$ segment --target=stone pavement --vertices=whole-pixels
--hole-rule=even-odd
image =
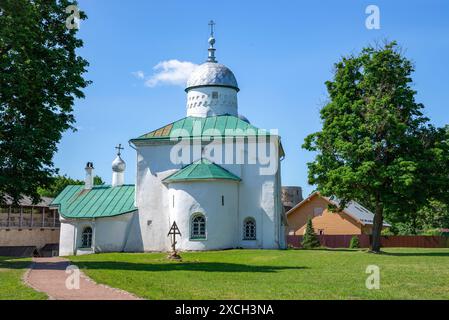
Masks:
[[[70,264],[68,260],[60,257],[53,257],[51,258],[33,258],[33,263],[30,270],[25,274],[24,281],[35,290],[46,293],[50,299],[61,300],[138,300],[139,298],[129,293],[122,290],[116,289],[103,285],[97,284],[81,272],[79,279],[79,289],[68,289],[66,285],[67,278],[74,279],[74,272],[66,273],[66,269]],[[69,281],[69,287],[73,287],[76,281]]]

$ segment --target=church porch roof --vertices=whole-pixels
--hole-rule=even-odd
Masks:
[[[176,182],[190,181],[207,180],[222,180],[241,181],[240,177],[237,176],[229,171],[218,165],[206,159],[201,159],[188,165],[163,180],[163,182],[169,182],[167,183]]]
[[[134,204],[135,185],[124,185],[116,187],[106,186],[93,186],[91,190],[86,190],[83,185],[68,185],[53,201],[50,206],[58,207],[60,214],[66,218],[96,218],[111,217],[120,215],[137,210]]]

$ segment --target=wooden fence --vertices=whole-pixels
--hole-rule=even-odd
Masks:
[[[449,237],[441,236],[382,236],[381,241],[382,247],[406,247],[429,248],[444,248],[449,247]],[[330,248],[349,248],[350,242],[353,235],[319,235],[318,237],[322,246]],[[289,246],[300,249],[303,236],[288,236],[287,242]],[[361,248],[366,248],[370,247],[371,241],[371,236],[367,235],[357,235]]]

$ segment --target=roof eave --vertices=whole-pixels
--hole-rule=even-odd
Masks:
[[[214,181],[233,181],[237,183],[241,182],[241,179],[227,178],[194,178],[190,179],[186,178],[180,179],[167,179],[167,178],[162,181],[162,182],[168,184],[172,183],[185,182],[195,182]]]
[[[221,87],[230,88],[236,90],[238,93],[240,90],[238,87],[230,85],[218,84],[208,84],[206,85],[200,85],[190,86],[184,89],[186,90],[183,91],[187,92],[190,90],[199,88],[210,87]]]
[[[66,219],[95,219],[104,218],[115,217],[129,213],[134,212],[138,210],[137,208],[132,209],[134,210],[130,210],[126,211],[111,215],[95,216],[80,217],[70,216],[64,215],[63,213],[59,212],[63,218],[64,217]]]

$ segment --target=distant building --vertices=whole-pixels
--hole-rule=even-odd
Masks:
[[[11,200],[7,199],[6,205],[0,207],[0,255],[15,255],[22,256],[21,252],[38,252],[47,245],[59,243],[60,224],[57,210],[48,208],[53,199],[49,198],[43,197],[40,203],[33,204],[31,198],[25,197],[20,202],[18,206],[14,206]]]
[[[315,192],[287,212],[288,230],[288,235],[303,235],[309,217],[312,218],[312,222],[316,233],[320,235],[347,235],[372,234],[372,230],[374,214],[357,202],[351,201],[343,211],[339,212],[331,212],[328,208],[329,205],[339,205],[337,200],[322,196],[317,192]],[[384,228],[390,225],[384,222]]]
[[[297,186],[283,186],[282,188],[281,199],[284,209],[285,212],[287,212],[303,200],[302,189],[301,187]]]

